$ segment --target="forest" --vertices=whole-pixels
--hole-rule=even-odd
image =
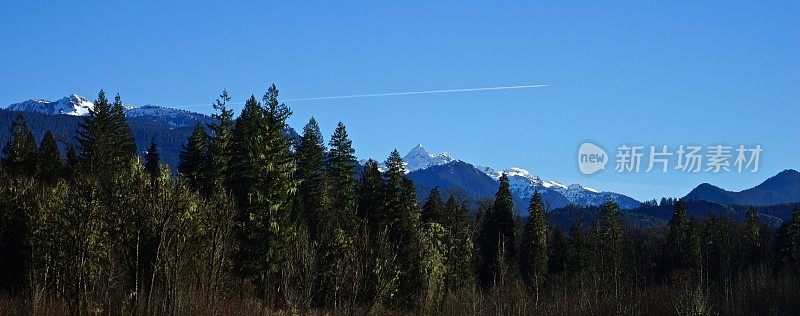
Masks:
[[[436,187],[419,200],[398,151],[390,152],[383,168],[375,159],[360,166],[345,125],[340,121],[327,141],[312,117],[296,141],[284,134],[292,110],[278,100],[278,89],[272,84],[260,100],[251,95],[237,117],[229,107],[230,98],[224,90],[215,102],[211,124],[195,126],[180,154],[177,171],[161,161],[155,140],[144,154],[138,153],[118,94],[112,101],[100,90],[93,111],[77,126],[78,139],[63,152],[52,132],[37,140],[22,115],[13,122],[0,160],[0,314],[204,314],[344,314],[349,315],[418,314],[476,315],[581,314],[713,315],[792,314],[800,309],[800,207],[795,207],[791,217],[776,228],[761,222],[754,208],[742,219],[713,215],[701,218],[688,215],[684,200],[662,200],[673,212],[668,224],[649,227],[634,226],[614,202],[604,203],[590,221],[576,213],[566,230],[554,223],[539,193],[534,193],[524,217],[515,210],[507,176],[502,176],[494,199],[473,199],[457,191],[442,192]]]

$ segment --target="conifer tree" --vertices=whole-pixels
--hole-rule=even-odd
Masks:
[[[323,138],[316,120],[312,117],[304,128],[297,150],[297,168],[296,177],[299,182],[295,206],[295,216],[309,226],[309,232],[313,241],[319,241],[324,234],[320,231],[336,220],[336,218],[328,215],[328,202],[326,186],[326,171]]]
[[[291,202],[296,189],[293,177],[295,170],[293,159],[290,153],[290,143],[282,134],[285,127],[285,120],[292,112],[283,104],[278,102],[278,89],[272,84],[264,98],[266,109],[252,96],[248,99],[241,114],[236,120],[231,140],[231,156],[228,180],[228,186],[232,191],[239,209],[237,230],[236,234],[239,244],[237,260],[238,271],[257,283],[263,292],[262,299],[266,299],[266,277],[282,268],[286,259],[288,244],[294,233],[294,227],[291,215]]]
[[[444,207],[438,187],[434,187],[431,191],[422,208],[421,221],[424,223],[435,222],[443,225],[443,217]]]
[[[481,271],[483,286],[490,287],[497,283],[502,283],[504,278],[508,271],[504,271],[504,267],[515,266],[515,231],[513,202],[507,175],[503,174],[500,178],[500,185],[491,208],[484,216],[482,226],[478,238],[481,249],[481,267],[478,269]]]
[[[588,246],[584,237],[582,225],[582,221],[578,218],[575,218],[571,224],[567,240],[566,268],[568,273],[572,276],[578,275],[583,272],[588,263]]]
[[[606,280],[607,284],[613,285],[614,289],[615,297],[618,298],[619,292],[622,249],[621,248],[622,235],[621,216],[618,205],[612,200],[609,200],[602,206],[595,230],[595,260],[599,265],[601,276]]]
[[[528,219],[523,233],[521,261],[521,271],[523,276],[534,290],[537,303],[539,296],[539,289],[548,268],[548,254],[546,217],[542,197],[536,190],[532,196],[528,212]]]
[[[208,163],[209,168],[208,179],[214,189],[220,188],[225,182],[225,178],[230,162],[230,145],[234,123],[233,118],[233,110],[227,108],[227,104],[230,100],[227,90],[223,90],[212,106],[217,112],[212,115],[213,122],[209,124],[209,128],[213,133],[209,146]]]
[[[43,138],[39,147],[39,179],[46,183],[51,184],[63,176],[64,167],[58,146],[52,132],[48,130]]]
[[[753,207],[749,207],[746,213],[745,222],[743,228],[743,244],[744,252],[743,254],[745,263],[753,265],[763,259],[763,253],[761,223],[755,208]]]
[[[160,174],[160,157],[157,146],[154,140],[151,140],[150,144],[147,150],[145,157],[145,161],[144,168],[147,173],[151,176],[151,180],[157,178]]]
[[[673,215],[668,224],[669,230],[667,238],[667,266],[674,269],[687,268],[688,262],[688,220],[686,212],[685,203],[682,201],[678,201],[675,205]]]
[[[189,187],[195,190],[200,190],[206,183],[206,175],[208,170],[207,166],[208,142],[208,136],[200,123],[197,123],[183,148],[180,153],[179,158],[178,172],[187,180]]]
[[[2,165],[6,172],[13,177],[18,177],[22,176],[29,177],[35,175],[37,169],[38,151],[34,137],[32,133],[28,128],[25,118],[20,114],[18,114],[12,124],[9,132],[11,136],[3,149]]]
[[[355,224],[355,216],[357,205],[357,199],[355,194],[356,184],[355,176],[357,163],[351,141],[348,136],[345,125],[341,122],[339,122],[333,134],[329,143],[330,149],[328,160],[328,173],[330,184],[333,189],[331,193],[331,208],[337,221],[337,227],[344,229],[347,232],[352,232]]]
[[[468,289],[474,286],[475,271],[474,252],[474,246],[472,238],[472,232],[469,221],[469,211],[465,200],[463,204],[456,198],[455,194],[451,194],[444,206],[444,214],[442,222],[442,226],[447,230],[448,234],[446,241],[447,246],[446,263],[447,271],[445,282],[448,290],[455,291],[466,288]]]
[[[369,159],[364,166],[362,176],[359,184],[358,205],[357,213],[367,227],[371,237],[376,237],[379,230],[385,227],[387,217],[384,210],[384,198],[383,194],[384,188],[384,182],[376,160]]]
[[[386,163],[387,168],[386,175],[386,190],[385,188],[387,223],[389,230],[389,240],[399,259],[399,267],[398,294],[392,297],[391,305],[403,308],[408,308],[414,305],[417,301],[424,285],[421,272],[421,266],[419,214],[413,184],[405,176],[405,167],[399,152],[395,149],[390,155]]]
[[[94,175],[104,183],[108,183],[118,175],[127,169],[130,161],[136,155],[136,149],[130,129],[124,116],[124,110],[119,94],[115,98],[114,104],[110,106],[103,90],[98,93],[98,97],[94,103],[94,107],[79,126],[79,154],[84,170]]]

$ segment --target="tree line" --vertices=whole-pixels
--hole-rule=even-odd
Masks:
[[[507,177],[503,174],[495,198],[475,201],[457,191],[441,192],[435,187],[420,204],[397,149],[390,154],[383,166],[373,159],[360,167],[345,125],[340,121],[327,143],[314,117],[305,126],[298,142],[291,141],[284,133],[291,110],[278,100],[278,89],[272,84],[260,101],[251,95],[237,118],[227,104],[231,99],[224,90],[214,103],[213,124],[195,126],[181,153],[176,175],[160,159],[156,142],[140,155],[137,151],[118,95],[110,102],[100,90],[93,109],[78,128],[78,142],[63,154],[49,131],[38,144],[21,115],[13,122],[0,165],[0,309],[16,313],[210,314],[287,312],[291,313],[380,314],[385,312],[468,314],[503,313],[614,313],[745,314],[763,311],[789,311],[800,308],[800,208],[795,209],[793,217],[774,231],[762,224],[753,209],[743,223],[717,216],[701,219],[687,216],[682,200],[661,201],[675,206],[668,226],[638,230],[624,221],[619,207],[611,200],[602,206],[596,221],[587,224],[577,216],[568,232],[552,224],[540,193],[534,191],[525,220],[515,211]]]

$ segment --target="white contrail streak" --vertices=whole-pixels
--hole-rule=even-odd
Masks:
[[[535,85],[526,85],[510,86],[492,87],[472,88],[452,89],[436,90],[422,91],[400,92],[379,93],[373,94],[362,94],[338,96],[315,97],[307,98],[286,99],[282,101],[301,101],[324,100],[338,99],[359,98],[373,97],[392,96],[417,95],[426,94],[452,93],[457,92],[468,92],[481,91],[502,90],[521,89],[547,87],[549,85],[537,84]]]
[[[343,99],[360,98],[395,96],[417,95],[432,94],[467,92],[487,91],[500,90],[525,89],[547,87],[550,85],[542,84],[534,84],[532,85],[523,85],[509,86],[489,87],[471,88],[449,89],[421,91],[397,92],[380,93],[368,94],[356,94],[352,95],[330,96],[286,99],[280,100],[284,102],[309,101]],[[207,105],[185,105],[177,107],[192,107],[209,106]],[[231,104],[243,104],[241,103],[228,103]]]

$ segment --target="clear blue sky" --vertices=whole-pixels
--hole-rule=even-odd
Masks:
[[[340,119],[347,124],[359,157],[385,157],[395,147],[404,153],[420,142],[434,152],[443,151],[470,162],[498,167],[520,166],[546,178],[626,193],[640,199],[683,195],[700,182],[710,182],[733,191],[751,187],[783,169],[800,167],[800,4],[795,2],[720,1],[714,4],[703,2],[639,1],[479,3],[461,1],[428,3],[334,2],[299,5],[261,1],[192,2],[138,1],[111,4],[99,1],[6,1],[0,5],[0,106],[36,97],[56,99],[74,92],[93,98],[99,89],[121,94],[126,102],[165,105],[210,104],[221,89],[228,88],[236,102],[252,94],[262,96],[268,84],[275,82],[286,98],[544,83],[551,86],[539,89],[300,102],[288,103],[294,112],[289,124],[299,129],[313,114],[328,135]],[[579,174],[575,157],[578,144],[589,139],[610,151],[620,144],[668,145],[689,144],[762,144],[761,171],[755,174],[617,174],[608,170],[589,177]],[[210,108],[197,107],[192,110],[209,114]]]

